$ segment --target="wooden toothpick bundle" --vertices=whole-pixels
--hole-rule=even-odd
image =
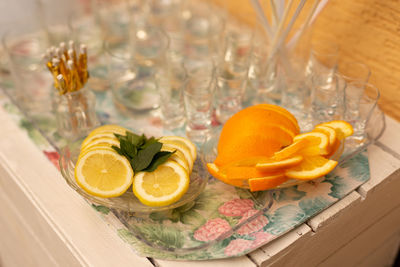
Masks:
[[[71,39],[68,44],[68,48],[64,42],[60,43],[59,47],[50,47],[43,56],[46,62],[46,66],[52,74],[54,79],[54,85],[60,94],[77,91],[84,87],[89,77],[87,65],[87,50],[86,45],[82,44],[80,46],[77,50],[74,43]]]

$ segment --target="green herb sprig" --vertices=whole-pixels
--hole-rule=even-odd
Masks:
[[[161,151],[162,145],[163,144],[153,137],[147,138],[144,134],[138,135],[128,131],[126,131],[126,135],[114,134],[120,143],[120,147],[112,146],[115,151],[128,159],[135,173],[141,171],[151,172],[157,169],[157,167],[166,161],[174,152],[165,151]]]

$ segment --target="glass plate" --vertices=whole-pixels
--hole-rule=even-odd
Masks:
[[[66,181],[69,185],[71,187],[81,195],[90,201],[98,205],[102,205],[107,207],[129,212],[138,213],[148,213],[168,210],[180,207],[194,200],[204,189],[210,176],[205,167],[205,163],[202,161],[200,155],[194,164],[192,173],[190,177],[190,183],[188,191],[183,196],[180,200],[170,205],[158,207],[151,207],[143,204],[134,196],[131,186],[122,196],[111,198],[104,198],[93,196],[89,194],[77,185],[74,175],[74,167],[79,155],[80,149],[82,139],[70,144],[61,149],[59,163],[61,172]]]
[[[346,141],[341,143],[341,145],[338,150],[331,158],[332,159],[338,161],[342,163],[346,161],[367,148],[370,145],[380,138],[384,131],[386,126],[384,113],[377,107],[376,107],[370,117],[365,129],[366,137],[362,140],[354,140],[350,138],[346,139]],[[214,129],[208,140],[203,144],[202,149],[204,156],[204,161],[207,163],[214,162],[217,155],[217,146],[220,133],[223,127],[219,127]],[[289,180],[272,189],[280,189],[302,184],[309,181],[305,180],[288,179]],[[247,189],[249,188],[247,184],[243,184],[242,187]],[[320,180],[325,178],[323,177],[320,178],[313,181],[316,181]]]

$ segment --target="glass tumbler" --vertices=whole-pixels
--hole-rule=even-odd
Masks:
[[[314,125],[324,122],[335,120],[339,120],[344,118],[345,106],[345,96],[346,82],[342,79],[340,75],[335,74],[332,80],[328,82],[324,79],[317,75],[311,78],[312,82],[311,87],[311,112],[313,124]]]
[[[219,123],[224,123],[234,114],[242,109],[242,103],[246,86],[247,77],[248,69],[248,65],[242,66],[242,70],[240,72],[238,66],[235,66],[235,72],[230,71],[230,69],[225,69],[224,67],[220,67],[217,73],[215,88],[215,94],[216,116]]]
[[[312,44],[310,56],[308,62],[306,66],[306,75],[309,77],[320,76],[320,79],[324,79],[328,84],[332,80],[337,68],[337,66],[339,51],[337,44],[333,43],[323,42],[319,42]]]
[[[341,75],[344,80],[348,83],[354,82],[367,83],[370,77],[371,73],[371,72],[368,66],[360,62],[345,62],[338,65],[338,71]]]
[[[214,77],[214,68],[209,75],[203,75],[206,73],[210,73],[208,71],[202,72],[202,70],[196,70],[198,71],[192,70],[186,74],[188,75],[184,90],[184,100],[186,119],[186,135],[194,142],[199,144],[205,142],[209,136],[211,132],[212,123],[213,101]]]
[[[373,112],[377,105],[380,95],[378,88],[371,84],[362,82],[352,82],[347,85],[345,92],[345,120],[352,124],[354,130],[354,134],[350,138],[354,143],[358,144],[365,141],[366,136],[366,127]]]
[[[137,65],[132,55],[129,44],[117,45],[113,45],[106,42],[105,47],[108,60],[107,76],[110,82],[112,92],[114,101],[117,107],[124,111],[135,113],[147,112],[155,109],[159,107],[159,101],[160,97],[157,84],[156,77],[153,75],[149,75],[141,73],[137,70]]]
[[[185,87],[187,77],[185,69],[183,65],[179,60],[177,61],[170,60],[165,68],[159,72],[158,71],[157,78],[158,87],[160,94],[160,108],[163,127],[170,130],[180,128],[184,125],[185,121],[185,113],[183,99],[183,91]]]
[[[99,125],[99,122],[95,110],[96,99],[94,94],[86,88],[80,90],[63,94],[55,94],[53,101],[53,108],[56,118],[58,133],[68,140],[75,140],[84,136],[87,135],[90,130]]]
[[[7,56],[14,84],[14,89],[10,93],[22,107],[30,111],[36,111],[43,112],[50,111],[51,103],[50,90],[53,79],[46,68],[46,63],[41,54],[45,51],[45,43],[41,36],[35,35],[26,35],[22,36],[13,31],[5,33],[2,37],[2,44]]]

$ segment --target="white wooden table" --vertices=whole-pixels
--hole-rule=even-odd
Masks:
[[[379,141],[368,150],[372,178],[366,183],[332,206],[292,231],[257,250],[243,257],[222,260],[187,262],[164,261],[137,256],[102,220],[81,196],[68,187],[58,170],[52,165],[41,151],[34,145],[25,132],[19,128],[1,107],[0,110],[0,266],[8,267],[15,266],[160,266],[165,267],[174,266],[238,266],[243,267],[270,266],[389,266],[394,261],[400,242],[400,123],[387,117],[387,129]]]

